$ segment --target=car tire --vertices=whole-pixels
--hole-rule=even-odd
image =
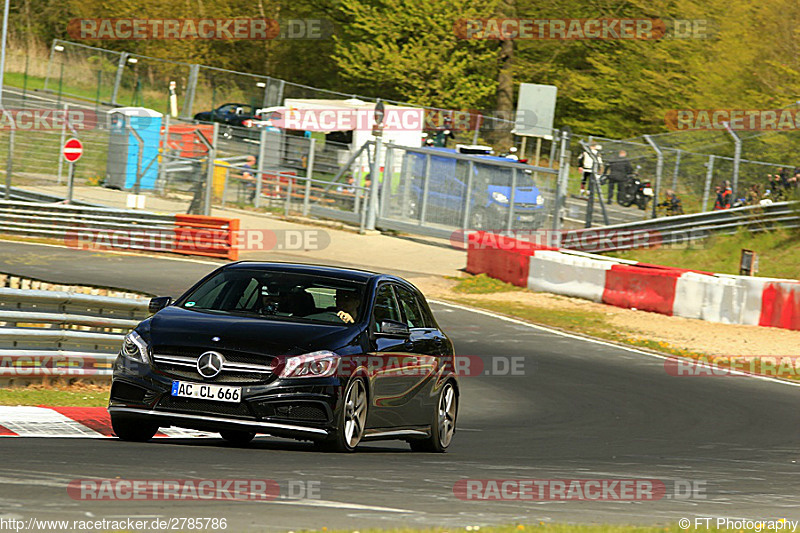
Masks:
[[[225,431],[220,431],[220,436],[226,441],[237,446],[244,446],[252,441],[256,434],[255,432],[251,432],[239,430],[227,430]]]
[[[364,436],[368,407],[368,400],[365,382],[362,378],[354,378],[348,384],[343,399],[343,404],[338,417],[336,431],[330,438],[319,443],[325,451],[338,452],[353,452]]]
[[[408,441],[413,452],[444,453],[452,442],[452,438],[455,432],[455,427],[457,412],[457,393],[453,383],[449,381],[441,388],[433,414],[430,436],[425,439]]]
[[[112,416],[111,417],[111,423],[114,434],[121,440],[135,442],[145,442],[151,439],[158,430],[158,426],[139,421],[129,418],[123,418]]]

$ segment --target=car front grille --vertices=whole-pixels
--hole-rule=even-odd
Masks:
[[[195,349],[193,350],[180,350],[179,353],[173,353],[179,350],[164,350],[152,356],[155,367],[173,377],[215,383],[238,383],[243,384],[264,382],[269,380],[273,374],[272,358],[239,352],[219,351],[225,359],[221,372],[213,378],[205,378],[197,370],[197,359],[205,350]]]

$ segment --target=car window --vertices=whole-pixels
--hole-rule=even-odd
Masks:
[[[223,113],[231,113],[235,110],[236,106],[237,105],[231,104],[227,104],[222,106],[218,109],[218,112]]]
[[[438,329],[437,324],[432,315],[429,308],[424,301],[420,297],[415,295],[420,309],[424,325],[424,327],[429,328]]]
[[[176,304],[181,307],[201,311],[260,317],[269,320],[317,322],[339,325],[353,325],[363,314],[365,283],[327,277],[322,275],[284,272],[270,270],[232,269],[222,271],[203,283],[190,293],[182,297]]]
[[[380,332],[380,323],[385,320],[402,321],[400,311],[391,286],[388,284],[383,284],[378,289],[373,310],[373,317],[375,324],[375,331]]]
[[[419,304],[414,294],[410,291],[400,286],[395,286],[396,295],[402,308],[405,321],[409,328],[423,328],[427,327],[424,320]]]

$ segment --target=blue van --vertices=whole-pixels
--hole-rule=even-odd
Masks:
[[[472,182],[470,190],[469,207],[470,214],[467,226],[472,229],[505,229],[508,222],[513,168],[491,165],[492,161],[510,162],[508,158],[480,155],[480,160],[486,160],[487,164],[476,162],[472,165]],[[445,156],[431,155],[425,221],[435,223],[462,226],[470,162]],[[514,196],[514,218],[512,227],[516,229],[536,229],[542,226],[546,218],[545,199],[531,177],[531,172],[521,165],[517,172],[517,184]],[[418,218],[418,212],[421,207],[425,184],[423,178],[428,157],[423,153],[408,152],[406,156],[410,167],[408,175],[411,179],[410,198],[412,203],[411,216]],[[456,153],[454,149],[434,148],[445,153]]]

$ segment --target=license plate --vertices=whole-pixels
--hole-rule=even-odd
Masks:
[[[533,215],[520,215],[518,218],[520,222],[532,222],[534,219]]]
[[[173,381],[172,385],[171,396],[176,397],[196,398],[198,399],[239,403],[241,399],[241,388],[189,382]]]

